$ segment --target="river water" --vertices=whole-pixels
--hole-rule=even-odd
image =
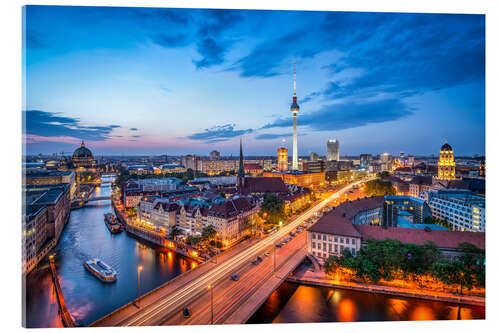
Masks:
[[[470,319],[485,319],[485,307],[460,306],[460,316],[458,315],[459,306],[455,304],[409,298],[396,297],[387,295],[352,291],[322,287],[314,287],[285,282],[274,292],[250,319],[247,323],[296,323],[329,322],[376,321],[443,320]]]
[[[143,268],[140,277],[140,293],[148,292],[153,289],[195,266],[196,263],[173,252],[162,250],[151,244],[139,240],[123,232],[119,234],[111,234],[104,224],[103,215],[112,211],[110,200],[89,202],[90,206],[72,211],[68,222],[55,249],[56,255],[56,266],[61,286],[69,311],[79,324],[87,325],[136,298],[139,290],[137,267],[142,264]],[[58,306],[51,278],[48,260],[43,260],[36,269],[27,276],[26,285],[26,327],[61,327],[62,323],[58,314]],[[117,271],[119,280],[112,284],[104,284],[84,269],[83,262],[97,256]],[[110,186],[105,184],[96,189],[95,196],[110,195]]]

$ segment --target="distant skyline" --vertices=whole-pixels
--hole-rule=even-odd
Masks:
[[[291,114],[293,61],[297,63],[297,92],[300,111],[298,115],[299,155],[325,154],[327,139],[339,138],[341,155],[378,154],[383,152],[419,155],[437,155],[442,144],[447,140],[458,156],[484,155],[485,149],[485,15],[368,13],[293,11],[223,10],[98,7],[26,6],[23,12],[23,72],[25,80],[23,99],[24,139],[27,154],[73,153],[83,139],[95,155],[177,155],[188,154],[207,155],[214,149],[227,156],[239,154],[239,138],[243,137],[244,155],[275,155],[284,138],[290,152],[292,140],[292,118]]]

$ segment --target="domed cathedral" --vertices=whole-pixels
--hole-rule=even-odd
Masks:
[[[84,140],[82,140],[81,146],[74,151],[72,159],[75,167],[78,168],[80,167],[87,168],[95,166],[95,162],[91,151],[87,148],[85,146]]]
[[[80,183],[92,182],[96,180],[99,176],[97,168],[97,164],[95,160],[91,151],[87,148],[85,146],[84,140],[82,140],[81,146],[75,150],[72,156],[72,162],[73,166],[76,170],[77,182]]]
[[[452,180],[456,179],[455,176],[455,168],[454,153],[452,147],[446,142],[441,148],[439,157],[438,168],[438,174],[437,179],[442,180]]]

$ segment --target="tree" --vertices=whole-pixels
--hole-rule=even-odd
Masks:
[[[266,219],[270,223],[274,224],[278,224],[284,217],[284,202],[274,194],[266,194],[264,196],[262,204],[261,203],[260,217]]]
[[[212,225],[210,225],[203,228],[201,238],[203,241],[207,241],[211,240],[215,237],[217,233],[215,229]]]
[[[330,255],[325,261],[323,267],[326,274],[335,274],[340,267],[342,267],[341,261],[340,257],[338,257],[334,255]]]
[[[384,179],[388,177],[390,175],[388,171],[383,171],[381,172],[377,174],[379,175],[377,175],[380,179]]]
[[[226,194],[224,192],[220,192],[219,195],[221,197],[225,199],[226,198]]]
[[[380,179],[376,179],[366,183],[364,191],[367,196],[376,196],[393,195],[397,194],[391,182],[384,181]]]
[[[194,246],[198,245],[198,244],[200,240],[199,238],[191,235],[189,235],[186,240],[186,243],[192,246]]]
[[[473,286],[474,278],[471,270],[467,269],[464,264],[459,260],[450,261],[443,259],[434,264],[431,269],[432,269],[432,275],[436,278],[442,282],[447,285],[460,285],[460,294],[463,295],[463,287],[469,289]]]
[[[176,226],[173,226],[171,229],[170,234],[172,238],[176,238],[175,237],[183,234],[182,230]]]

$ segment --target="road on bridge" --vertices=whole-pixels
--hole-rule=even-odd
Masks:
[[[282,227],[275,233],[266,237],[249,247],[241,247],[239,251],[231,251],[231,257],[226,258],[201,274],[195,274],[183,284],[179,283],[178,289],[160,288],[139,301],[139,308],[128,307],[125,311],[119,310],[96,322],[90,326],[155,326],[165,324],[210,324],[212,315],[209,286],[214,286],[213,292],[214,310],[214,323],[225,320],[238,300],[249,295],[258,283],[272,276],[273,256],[274,244],[284,238],[306,220],[313,216],[314,212],[323,208],[330,202],[338,198],[353,187],[374,178],[356,181],[341,189],[295,218],[288,224]],[[304,247],[306,232],[304,232],[276,252],[278,265],[285,261],[299,249]],[[259,256],[263,257],[264,252],[272,253],[262,263],[254,267],[249,262]],[[183,307],[187,304],[193,309],[191,317],[186,319],[181,315]],[[238,274],[242,276],[241,280],[236,282],[230,279],[230,274]]]

